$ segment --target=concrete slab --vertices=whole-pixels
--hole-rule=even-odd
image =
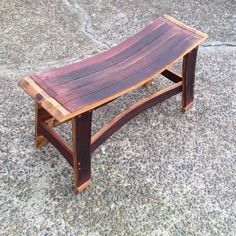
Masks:
[[[186,3],[182,1],[130,1],[126,2],[65,0],[61,1],[4,1],[0,1],[0,18],[2,27],[0,31],[0,157],[0,235],[7,235],[196,235],[233,235],[236,230],[235,199],[236,107],[235,93],[236,62],[235,31],[233,27],[233,1],[190,1]],[[34,124],[33,101],[16,85],[20,78],[26,74],[67,63],[105,49],[136,32],[153,19],[165,13],[174,16],[210,34],[209,42],[199,49],[196,83],[196,97],[193,108],[186,114],[181,113],[180,96],[175,97],[145,112],[127,124],[96,151],[93,156],[93,185],[78,196],[74,191],[71,169],[56,150],[51,146],[36,150],[34,146]],[[93,132],[99,128],[119,112],[142,97],[147,96],[166,84],[163,78],[158,78],[149,89],[141,88],[94,113],[94,121]],[[66,124],[57,130],[70,142],[70,125]]]

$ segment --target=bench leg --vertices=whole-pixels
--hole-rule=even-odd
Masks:
[[[89,111],[82,114],[72,119],[72,139],[73,145],[72,143],[73,153],[73,164],[75,184],[78,192],[82,191],[84,189],[91,184],[91,153],[90,149],[91,139],[91,128],[92,116],[92,112]]]
[[[51,117],[49,113],[45,110],[36,102],[35,103],[35,146],[38,148],[45,146],[48,144],[48,140],[40,133],[39,128],[39,123],[42,122],[43,122]]]
[[[187,111],[189,109],[193,102],[194,96],[194,88],[195,72],[197,53],[198,47],[196,47],[186,55],[185,55],[183,59],[182,76],[183,80],[182,95],[182,103],[183,111]]]

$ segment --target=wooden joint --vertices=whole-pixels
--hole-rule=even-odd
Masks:
[[[165,77],[171,81],[175,83],[177,83],[183,80],[182,79],[181,73],[171,68],[164,70],[161,74]],[[144,84],[144,87],[148,87],[152,84],[153,80],[152,78],[151,80],[150,80]]]
[[[26,77],[20,81],[19,84],[31,97],[33,97],[36,102],[37,103],[41,105],[45,110],[59,121],[64,121],[70,118],[71,117],[67,117],[70,115],[70,112],[63,107],[59,102],[47,94],[31,77]]]
[[[49,127],[51,127],[52,128],[60,125],[68,120],[61,122],[58,121],[42,107],[39,103],[35,102],[35,144],[37,148],[39,148],[47,145],[49,142],[40,132],[38,128],[38,124],[43,122],[44,123]]]

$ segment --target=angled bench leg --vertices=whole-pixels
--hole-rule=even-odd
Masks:
[[[38,148],[45,146],[49,143],[47,139],[42,135],[39,129],[39,123],[42,122],[43,122],[48,119],[51,118],[51,115],[45,110],[36,102],[35,103],[35,146]]]
[[[77,190],[79,192],[81,191],[91,184],[91,153],[90,149],[91,139],[91,128],[92,116],[92,112],[89,111],[82,114],[72,119],[72,139],[73,145],[72,143],[73,153],[73,161],[74,177]]]
[[[196,47],[186,55],[184,56],[183,61],[182,74],[183,80],[182,99],[182,103],[183,111],[187,111],[190,107],[193,102],[194,96],[194,88],[195,72],[196,62],[198,47]]]

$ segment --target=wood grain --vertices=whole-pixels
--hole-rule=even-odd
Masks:
[[[152,59],[154,58],[146,59],[144,67],[138,66],[138,71],[135,73],[126,75],[127,72],[122,72],[117,75],[114,75],[112,81],[108,82],[102,89],[95,90],[80,97],[80,92],[75,94],[76,97],[72,97],[70,101],[63,104],[69,111],[73,112],[78,109],[86,107],[97,103],[99,100],[106,99],[111,96],[111,97],[118,96],[115,94],[122,94],[128,93],[125,91],[130,91],[136,88],[145,83],[144,78],[151,78],[148,81],[153,78],[162,71],[165,66],[172,62],[173,58],[176,58],[179,54],[179,52],[184,50],[189,47],[189,42],[186,40],[179,41],[178,37],[174,37],[166,47],[161,49],[161,51],[158,51],[158,58]],[[168,53],[172,49],[172,54]],[[88,91],[84,90],[83,93]]]
[[[202,37],[202,40],[205,41],[208,37],[208,35],[200,31],[185,24],[181,22],[170,16],[166,15],[164,15],[164,18],[176,25],[177,25],[182,28],[192,32],[195,34],[196,34]]]

